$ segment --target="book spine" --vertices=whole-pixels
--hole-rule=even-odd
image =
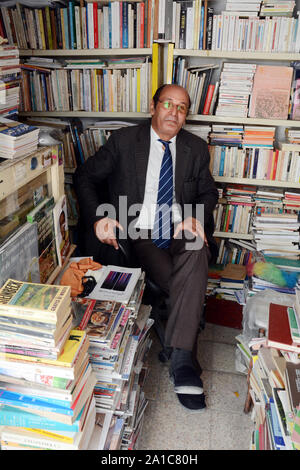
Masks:
[[[74,3],[73,1],[72,1],[70,1],[68,5],[69,21],[70,41],[70,47],[71,49],[75,49],[77,48],[76,41],[75,21],[74,23],[75,16]]]
[[[208,87],[207,95],[205,101],[202,114],[207,115],[209,114],[209,112],[212,100],[215,87],[215,85],[210,84]]]
[[[56,421],[50,420],[41,416],[26,412],[22,412],[19,410],[12,407],[4,407],[1,409],[0,407],[0,425],[5,426],[23,427],[35,429],[40,429],[61,431],[78,432],[80,428],[78,423],[74,423],[74,425],[70,425],[66,424]]]

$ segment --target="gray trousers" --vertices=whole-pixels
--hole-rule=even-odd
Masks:
[[[187,242],[193,246],[191,240],[181,239],[172,239],[170,247],[165,250],[160,249],[155,246],[150,239],[140,239],[133,241],[132,245],[141,266],[145,271],[147,276],[159,286],[169,297],[170,310],[165,333],[165,340],[166,346],[192,351],[196,340],[202,315],[207,285],[208,271],[208,264],[210,257],[210,253],[209,248],[204,245],[200,248],[196,249],[187,249]]]

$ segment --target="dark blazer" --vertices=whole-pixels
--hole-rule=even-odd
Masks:
[[[85,229],[92,229],[94,224],[100,217],[96,215],[97,208],[101,202],[110,202],[116,209],[117,220],[122,224],[124,213],[123,209],[119,214],[119,196],[127,196],[128,208],[133,204],[143,204],[150,144],[150,130],[151,122],[141,125],[123,128],[113,132],[105,145],[100,148],[98,152],[87,160],[85,164],[78,168],[75,174],[75,186],[79,204],[80,212]],[[218,198],[218,193],[209,170],[209,164],[210,158],[207,144],[204,140],[182,129],[177,136],[176,145],[175,193],[177,202],[183,207],[184,204],[192,204],[195,212],[195,204],[204,204],[205,230],[209,242],[213,242],[212,236],[214,228],[212,213]],[[127,218],[129,223],[139,214]],[[108,198],[103,200],[104,195],[108,189]],[[104,188],[107,182],[109,188]]]

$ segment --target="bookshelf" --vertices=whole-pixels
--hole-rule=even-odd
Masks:
[[[252,42],[252,50],[249,50],[251,40],[249,38],[253,30],[248,29],[248,49],[244,51],[246,42],[238,43],[237,37],[230,36],[225,18],[231,12],[226,7],[235,4],[225,0],[196,0],[185,8],[180,5],[180,25],[178,21],[178,13],[173,3],[173,22],[171,40],[166,46],[165,83],[180,83],[175,80],[186,76],[186,85],[192,91],[203,86],[202,91],[204,98],[208,95],[208,85],[220,83],[221,73],[225,63],[257,65],[292,66],[293,62],[299,61],[299,40],[296,41],[299,18],[274,18],[252,16],[245,11],[236,13],[231,16],[232,21],[237,21],[237,15],[241,22],[256,22],[266,28],[271,28],[266,24],[283,22],[291,24],[289,28],[290,39],[285,44],[278,42],[278,47],[271,50],[272,46],[267,44],[271,34],[275,35],[276,28],[269,31],[264,38],[265,42],[260,44]],[[291,119],[281,119],[254,117],[249,117],[251,113],[244,115],[235,115],[231,112],[215,114],[220,94],[218,89],[214,110],[210,109],[204,113],[204,101],[201,96],[200,106],[196,106],[189,115],[187,121],[192,125],[205,126],[212,129],[214,125],[231,127],[262,126],[275,128],[274,148],[281,148],[277,145],[285,139],[285,130],[292,128],[296,130],[300,128],[300,121]],[[265,179],[246,177],[220,176],[213,175],[218,187],[223,190],[228,186],[238,187],[242,185],[259,189],[261,187],[271,190],[285,190],[299,192],[300,188],[299,179],[294,181],[280,181],[273,178]],[[206,44],[200,41],[198,48],[197,35],[199,39],[201,35],[196,28],[196,22],[190,24],[193,33],[189,31],[187,15],[190,7],[193,11],[189,19],[196,17],[199,6],[203,8],[199,16],[207,21],[206,25],[200,25],[204,36],[206,32]],[[248,233],[233,233],[216,230],[214,236],[220,240],[230,238],[253,241],[250,219]],[[212,71],[207,85],[197,85],[193,85],[192,74],[200,76],[211,67]],[[208,41],[208,12],[211,6],[213,11],[211,31],[212,37],[210,45]],[[299,13],[299,1],[295,1],[294,17]],[[188,72],[178,73],[180,61]],[[299,146],[291,145],[289,151],[294,152],[299,152]],[[228,143],[213,143],[213,145],[226,146],[231,147]],[[229,38],[227,43],[221,40],[217,45],[218,38]],[[215,22],[215,16],[221,18],[221,23]],[[213,25],[218,28],[221,35],[217,35]],[[226,204],[224,200],[220,199],[219,204]],[[195,42],[190,42],[192,34]],[[238,7],[246,4],[237,3]],[[241,30],[241,38],[245,29]],[[294,39],[291,38],[293,29]],[[185,49],[184,44],[189,44]],[[185,28],[181,29],[185,22]],[[239,44],[241,48],[237,50]]]

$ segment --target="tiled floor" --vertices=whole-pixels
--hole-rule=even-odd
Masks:
[[[236,371],[235,365],[236,335],[240,332],[238,330],[207,323],[204,331],[199,335],[198,356],[203,372],[201,377],[203,381],[207,408],[199,413],[192,413],[181,406],[174,392],[169,378],[168,369],[169,365],[160,363],[157,357],[157,352],[161,349],[156,336],[152,333],[153,343],[149,356],[150,372],[146,383],[145,390],[149,403],[145,412],[143,428],[138,449],[146,450],[248,450],[250,446],[251,434],[253,427],[250,415],[243,412],[247,389],[246,376]]]

